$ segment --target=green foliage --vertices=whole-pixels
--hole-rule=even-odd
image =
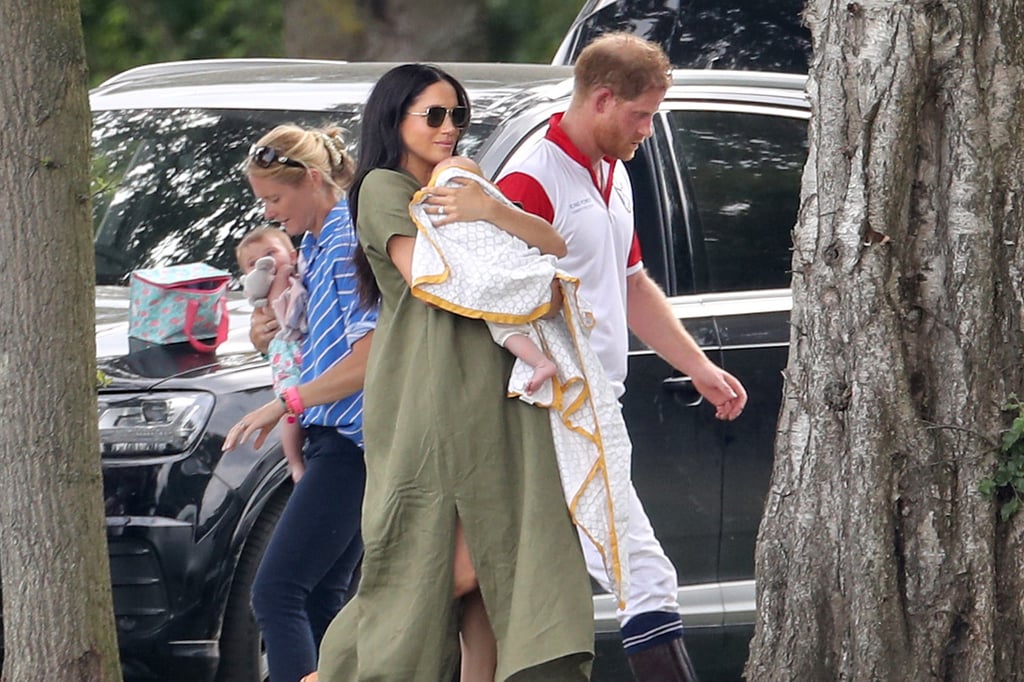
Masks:
[[[1024,494],[1024,403],[1019,400],[1016,395],[1011,395],[1003,407],[1005,411],[1016,411],[1017,414],[1008,430],[1004,432],[998,455],[996,469],[992,476],[984,478],[979,484],[979,491],[988,498],[997,500],[1000,504],[999,514],[1003,521],[1009,520],[1021,507]]]
[[[281,56],[282,34],[281,2],[264,2],[254,3],[249,0],[152,0],[80,0],[91,84],[95,85],[110,76],[131,67],[153,62],[203,58],[218,58],[256,56]]]
[[[583,3],[579,0],[487,0],[490,31],[490,60],[503,62],[550,63],[557,48]]]
[[[253,57],[284,57],[282,0],[255,2],[246,0],[81,0],[80,4],[90,73],[90,84],[95,86],[105,79],[128,68],[154,62],[207,58]],[[480,56],[482,60],[509,62],[549,62],[568,27],[582,4],[582,0],[482,0],[488,9],[489,54]],[[444,30],[442,18],[436,26],[424,30]]]

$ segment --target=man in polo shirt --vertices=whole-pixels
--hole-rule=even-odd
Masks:
[[[738,380],[710,361],[675,316],[663,292],[644,270],[633,221],[631,185],[623,162],[632,158],[641,142],[652,134],[652,121],[671,83],[670,63],[659,46],[623,32],[598,37],[582,51],[576,63],[574,93],[567,112],[552,117],[546,137],[522,159],[506,168],[498,183],[505,195],[529,211],[549,220],[566,240],[568,253],[557,265],[580,280],[580,294],[592,305],[597,323],[590,339],[620,397],[625,389],[629,330],[674,367],[690,376],[694,385],[715,408],[718,419],[732,420],[739,416],[746,402],[746,392]],[[635,677],[641,682],[689,682],[697,679],[682,641],[682,623],[678,612],[676,572],[654,534],[638,497],[632,489],[629,519],[630,588],[625,607],[618,614],[624,645]],[[585,538],[581,538],[591,575],[608,590],[601,557]]]

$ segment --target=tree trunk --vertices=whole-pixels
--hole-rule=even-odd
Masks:
[[[487,54],[487,28],[484,0],[357,0],[283,0],[285,54],[290,57],[305,58],[331,58],[358,61],[483,61]]]
[[[0,432],[0,552],[2,559],[4,647],[3,681],[54,680],[65,682],[121,680],[113,621],[98,447],[94,327],[94,268],[89,197],[89,116],[84,49],[78,0],[6,0],[0,4],[0,185],[3,247],[0,251],[0,290],[6,291],[0,304],[0,396],[4,419]]]
[[[998,521],[997,504],[979,494],[979,481],[992,475],[998,443],[1011,418],[1002,408],[1010,393],[1021,393],[1024,247],[1024,108],[1021,101],[1024,42],[1019,7],[1010,0],[833,3],[811,0],[806,18],[812,33],[810,155],[803,179],[802,205],[795,240],[791,345],[773,476],[757,548],[758,621],[746,675],[753,680],[1012,680],[1024,669],[1024,588],[1022,518]]]
[[[805,171],[801,214],[795,235],[793,329],[772,483],[758,541],[758,622],[747,672],[752,680],[1011,680],[1024,668],[1024,582],[1022,578],[1022,520],[997,521],[996,505],[978,494],[979,481],[992,473],[996,444],[1011,420],[1001,408],[1010,393],[1021,392],[1024,242],[1024,157],[1022,153],[1024,40],[1019,12],[1011,0],[834,3],[812,0],[806,13],[812,36],[810,155]]]

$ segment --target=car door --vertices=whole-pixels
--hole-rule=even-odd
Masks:
[[[688,380],[633,336],[630,345],[629,363],[623,407],[633,446],[632,479],[659,540],[676,567],[680,585],[705,585],[717,582],[717,560],[721,521],[721,489],[722,451],[713,409],[707,406]],[[683,231],[672,231],[671,225],[685,223],[684,207],[670,160],[655,141],[648,141],[627,165],[633,187],[636,230],[647,271],[668,293],[687,288],[692,277],[689,241]],[[717,362],[720,345],[713,318],[698,300],[673,298],[673,308],[699,345]],[[683,611],[690,611],[689,625],[717,624],[717,615],[696,603],[688,604],[684,596]]]
[[[807,154],[806,131],[807,111],[747,102],[682,107],[667,113],[664,119],[694,218],[687,226],[695,257],[694,294],[707,304],[720,340],[722,365],[744,384],[750,399],[740,419],[721,426],[722,502],[721,536],[717,554],[719,578],[724,585],[739,585],[753,578],[754,543],[771,475],[777,419],[781,401],[782,374],[787,359],[789,335],[791,236],[799,204],[801,174]],[[745,599],[753,598],[751,581]]]

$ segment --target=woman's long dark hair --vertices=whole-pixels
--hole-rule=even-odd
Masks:
[[[440,81],[449,82],[456,92],[458,104],[470,108],[470,102],[464,87],[452,76],[438,67],[426,64],[412,63],[395,67],[380,77],[368,98],[362,113],[355,178],[349,191],[349,206],[354,226],[358,229],[358,200],[361,184],[369,172],[379,168],[397,170],[401,168],[406,152],[400,131],[400,126],[411,103],[429,86]],[[366,305],[379,301],[380,291],[361,245],[354,255],[360,297]]]

